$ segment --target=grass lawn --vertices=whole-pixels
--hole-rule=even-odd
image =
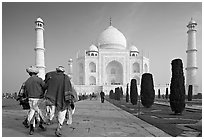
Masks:
[[[141,103],[136,105],[132,105],[131,103],[127,103],[125,102],[125,98],[119,101],[111,99],[110,100],[107,96],[106,100],[118,107],[128,112],[153,125],[167,133],[175,137],[179,135],[183,132],[183,129],[179,128],[178,125],[179,124],[193,124],[197,122],[201,119],[202,119],[202,112],[201,110],[193,111],[184,110],[183,114],[181,115],[174,115],[174,113],[172,112],[170,107],[161,105],[153,104],[151,108],[147,108],[143,107]],[[138,115],[138,111],[140,111],[139,117]]]

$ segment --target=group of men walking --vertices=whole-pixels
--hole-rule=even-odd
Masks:
[[[28,101],[30,109],[29,108],[28,114],[25,121],[22,123],[28,127],[30,127],[29,134],[33,136],[35,124],[37,121],[39,124],[39,128],[41,128],[44,132],[46,129],[43,125],[44,123],[51,124],[54,117],[55,111],[57,111],[57,123],[58,121],[57,127],[55,132],[56,136],[61,136],[61,130],[65,119],[69,114],[69,118],[71,118],[70,116],[75,107],[74,106],[74,102],[78,100],[77,94],[74,90],[69,78],[66,74],[64,74],[65,70],[63,66],[61,66],[57,67],[55,71],[49,72],[45,75],[45,80],[43,80],[39,77],[37,75],[39,72],[38,68],[34,66],[30,66],[30,67],[26,69],[26,70],[30,76],[25,82],[21,88],[19,95],[19,97],[25,96],[24,97],[24,98],[28,98]],[[45,115],[39,107],[40,103],[45,103],[46,107],[46,117]],[[69,119],[67,124],[71,124],[72,120],[73,119]]]

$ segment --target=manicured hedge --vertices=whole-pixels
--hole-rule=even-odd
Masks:
[[[113,90],[110,90],[109,97],[110,99],[114,99],[114,94]]]
[[[138,95],[137,84],[137,80],[136,79],[132,79],[131,81],[130,90],[130,100],[133,105],[136,105],[138,100]]]
[[[141,87],[141,102],[144,107],[148,108],[152,106],[154,102],[155,94],[155,92],[154,87],[152,74],[148,73],[144,73],[142,76]]]
[[[120,92],[121,92],[119,87],[118,87],[116,88],[115,89],[115,100],[120,100]]]
[[[165,97],[167,100],[169,96],[168,92],[168,88],[166,88],[166,92]]]
[[[158,98],[161,98],[160,89],[158,89]]]
[[[182,113],[185,108],[185,92],[184,79],[183,68],[183,64],[181,59],[175,59],[171,61],[172,69],[172,75],[170,87],[170,94],[169,99],[170,97],[170,102],[171,110],[176,114],[182,114]]]
[[[129,102],[129,90],[128,85],[127,83],[126,94],[126,102]]]
[[[192,94],[193,86],[191,85],[189,85],[188,90],[188,101],[192,101]]]

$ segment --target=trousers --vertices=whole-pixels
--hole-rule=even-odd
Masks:
[[[64,111],[59,110],[58,113],[57,119],[58,121],[58,128],[62,128],[63,122],[64,122],[67,110],[67,109],[63,110]]]
[[[46,106],[46,115],[50,121],[52,121],[54,117],[55,111],[55,106],[53,105],[48,105],[50,106]]]
[[[29,101],[30,109],[28,113],[28,121],[30,124],[34,124],[35,119],[34,116],[36,112],[36,114],[37,119],[40,123],[41,120],[46,121],[45,117],[44,117],[42,112],[39,108],[38,106],[40,102],[41,103],[42,100],[38,98],[29,98]]]

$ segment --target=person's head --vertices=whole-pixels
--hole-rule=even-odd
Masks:
[[[37,75],[39,73],[39,69],[38,68],[34,66],[31,66],[26,69],[26,70],[30,76],[35,75]]]
[[[56,69],[57,72],[63,72],[64,73],[65,72],[65,68],[64,67],[60,65],[60,67],[59,65]]]

